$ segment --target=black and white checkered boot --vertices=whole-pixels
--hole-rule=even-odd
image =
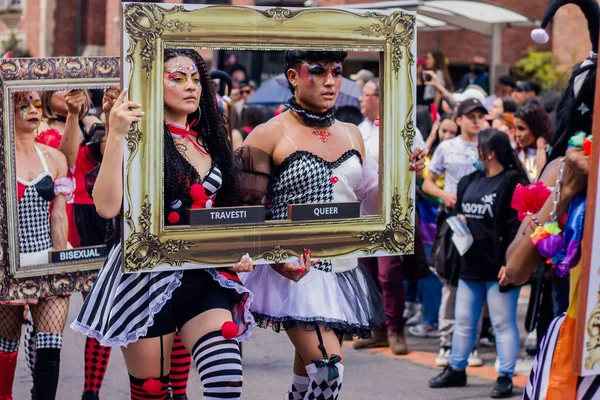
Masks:
[[[307,391],[304,397],[304,400],[336,400],[338,397],[341,390],[343,378],[344,365],[339,362],[335,364],[339,373],[338,377],[328,381],[327,378],[326,370],[319,368],[314,364],[307,365],[305,368],[309,376],[309,383]]]

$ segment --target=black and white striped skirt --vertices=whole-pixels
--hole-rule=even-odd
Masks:
[[[104,346],[125,346],[146,336],[148,328],[153,325],[155,316],[170,299],[173,293],[181,284],[183,271],[129,274],[124,274],[121,270],[121,244],[117,243],[111,250],[99,274],[76,319],[71,325],[71,329],[96,339]],[[206,270],[223,288],[235,290],[241,303],[235,306],[233,312],[234,321],[239,327],[237,339],[241,341],[249,337],[251,328],[256,324],[249,309],[253,299],[253,294],[240,283],[213,269]]]

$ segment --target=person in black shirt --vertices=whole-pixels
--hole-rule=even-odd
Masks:
[[[494,399],[512,396],[512,381],[520,344],[516,315],[517,303],[520,289],[509,285],[505,273],[505,252],[520,227],[516,210],[511,208],[511,199],[517,184],[528,184],[527,174],[513,149],[506,134],[493,128],[479,132],[478,143],[479,159],[473,163],[477,170],[461,179],[458,185],[455,213],[466,223],[474,239],[473,244],[461,258],[460,270],[455,309],[456,321],[453,337],[450,365],[440,374],[428,383],[431,388],[466,386],[467,359],[476,341],[478,320],[487,298],[491,320],[496,336],[496,349],[500,361],[499,376],[492,392]]]

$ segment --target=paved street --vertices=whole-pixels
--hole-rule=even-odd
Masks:
[[[349,346],[344,347],[346,363],[343,391],[340,400],[424,399],[487,399],[491,390],[492,381],[469,375],[469,387],[449,390],[432,390],[427,387],[427,381],[439,371],[431,367],[438,340],[408,338],[412,353],[405,357],[394,357],[386,350],[367,352],[357,352]],[[290,382],[292,347],[284,334],[277,334],[269,330],[255,329],[252,340],[243,346],[244,386],[243,399],[256,400],[269,399],[282,400]],[[80,400],[83,383],[83,358],[84,336],[66,329],[61,367],[61,378],[57,399],[64,400]],[[112,354],[101,395],[101,399],[122,400],[129,399],[128,376],[121,352],[116,348]],[[29,399],[31,379],[25,365],[24,353],[21,348],[14,388],[14,400]],[[472,372],[495,380],[493,369],[494,356],[489,349],[481,349],[487,366]],[[201,399],[202,387],[197,374],[193,369],[189,379],[188,394],[190,400]],[[70,324],[82,302],[80,294],[74,294],[71,301]]]

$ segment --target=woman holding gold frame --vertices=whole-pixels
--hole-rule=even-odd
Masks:
[[[347,53],[343,51],[314,51],[292,50],[285,52],[285,71],[293,96],[287,104],[288,111],[257,127],[244,143],[238,154],[242,172],[240,180],[243,202],[251,204],[271,204],[273,220],[288,220],[288,206],[292,204],[347,202],[360,201],[362,215],[373,215],[379,212],[378,166],[372,155],[366,152],[361,134],[356,126],[337,121],[334,116],[334,106],[341,89],[342,65]],[[265,266],[242,276],[242,280],[256,296],[252,309],[260,327],[270,326],[276,331],[285,330],[295,348],[292,384],[286,399],[310,398],[337,399],[343,382],[344,367],[341,352],[341,337],[347,333],[369,338],[371,330],[380,326],[384,320],[381,296],[370,274],[358,266],[357,258],[317,260],[310,269],[296,263],[284,263]],[[423,169],[425,153],[418,149],[413,153],[413,170]],[[304,256],[310,258],[310,249],[305,249]]]
[[[240,282],[236,272],[253,270],[252,260],[246,255],[229,271],[209,269],[124,275],[121,271],[121,245],[119,241],[112,249],[72,328],[96,339],[104,346],[121,346],[130,376],[131,392],[139,398],[155,398],[166,395],[172,344],[177,329],[187,350],[193,355],[208,397],[220,395],[239,399],[243,379],[238,341],[246,338],[254,322],[249,310],[253,295]],[[196,51],[184,49],[167,49],[164,53],[164,164],[165,204],[169,205],[164,219],[171,225],[184,224],[183,215],[188,208],[234,205],[237,191],[237,180],[232,164],[232,152],[227,136],[223,115],[218,107],[206,64]],[[109,133],[103,159],[93,192],[96,207],[100,215],[106,218],[116,217],[121,211],[123,188],[121,169],[124,153],[123,143],[131,125],[139,121],[145,114],[137,109],[141,106],[127,100],[125,90],[116,101],[109,118]],[[211,362],[223,356],[229,367],[212,375],[205,373]],[[185,264],[182,269],[194,268],[194,264]]]
[[[42,118],[40,94],[36,91],[15,93],[13,97],[15,130],[15,154],[16,164],[20,260],[20,266],[43,264],[48,263],[48,252],[52,250],[63,250],[67,248],[68,225],[66,213],[66,201],[73,196],[74,187],[71,180],[67,177],[67,160],[62,153],[48,146],[36,143],[36,133]],[[36,336],[37,355],[33,369],[34,396],[39,399],[54,399],[57,390],[62,342],[62,336],[68,312],[69,296],[51,296],[24,302],[11,301],[0,304],[0,371],[4,371],[0,380],[0,398],[11,398],[15,369],[20,338],[24,304],[28,304],[37,331]]]

